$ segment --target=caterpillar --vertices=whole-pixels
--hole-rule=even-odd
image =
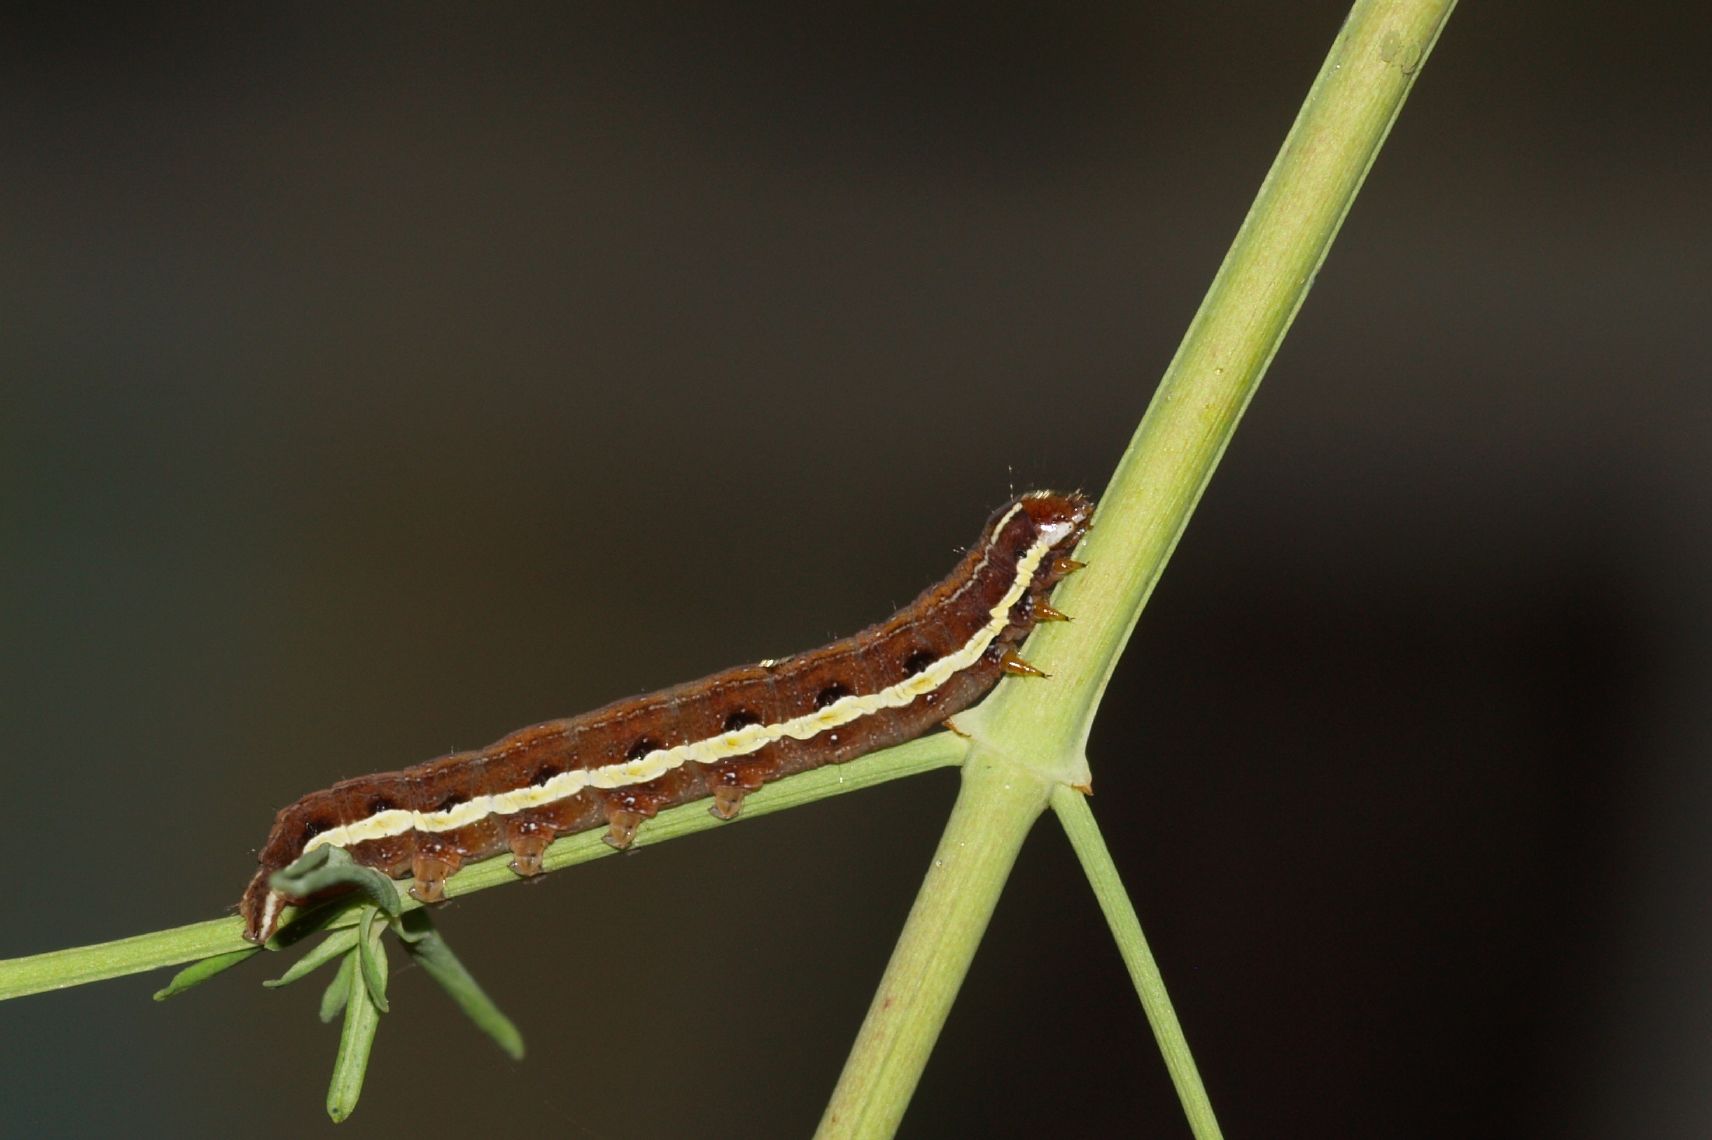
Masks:
[[[1040,674],[1015,649],[1038,622],[1065,618],[1046,601],[1055,584],[1082,565],[1069,557],[1090,524],[1093,505],[1083,494],[1039,491],[1023,495],[995,513],[954,571],[888,620],[816,650],[723,671],[704,679],[616,702],[588,713],[523,728],[480,750],[450,754],[405,769],[344,780],[280,809],[239,906],[245,938],[260,945],[275,933],[284,907],[308,902],[272,888],[269,877],[319,846],[343,847],[355,862],[413,882],[409,893],[426,904],[442,900],[445,880],[465,864],[510,850],[512,871],[525,877],[541,873],[543,853],[556,837],[605,826],[609,845],[628,847],[640,826],[661,809],[711,796],[711,814],[727,821],[738,815],[745,795],[772,780],[916,738],[983,697],[1004,674]]]

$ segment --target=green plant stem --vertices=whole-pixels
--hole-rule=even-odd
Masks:
[[[1054,604],[1076,618],[1073,623],[1044,626],[1029,642],[1028,656],[1053,674],[1054,698],[1046,703],[1021,685],[1007,685],[982,706],[986,725],[1025,742],[1032,761],[1076,784],[1086,771],[1084,752],[1094,716],[1117,659],[1289,326],[1294,319],[1401,107],[1454,5],[1454,0],[1359,0],[1353,7],[1206,295],[1098,505],[1094,528],[1080,550],[1088,569],[1063,583]]]
[[[0,961],[0,1000],[132,974],[252,948],[241,936],[242,924],[238,918],[224,918],[99,944]],[[751,820],[778,811],[960,762],[966,743],[951,733],[938,733],[840,765],[817,769],[766,785],[746,798],[740,820]],[[637,834],[636,848],[727,825],[709,815],[705,802],[694,802],[663,812]],[[509,868],[508,853],[467,867],[446,882],[446,895],[453,898],[520,881]],[[544,866],[551,871],[614,853],[594,831],[561,838],[545,853]],[[408,882],[398,884],[401,911],[407,912],[423,905],[406,893]],[[348,925],[354,917],[333,920],[330,926]]]
[[[1052,791],[1051,803],[1089,880],[1134,985],[1196,1139],[1215,1140],[1222,1135],[1157,964],[1147,944],[1136,913],[1083,794],[1061,784]]]
[[[1050,784],[988,759],[964,764],[962,786],[933,861],[858,1037],[866,1046],[851,1057],[823,1117],[818,1134],[822,1137],[885,1136],[895,1131],[1026,835],[1047,802]]]
[[[250,945],[241,938],[242,923],[229,917],[103,943],[55,951],[27,957],[0,961],[0,999],[54,990],[243,950]]]
[[[1000,875],[1007,871],[1025,825],[1021,806],[1037,795],[1033,782],[1087,787],[1092,782],[1085,749],[1096,710],[1118,657],[1293,318],[1304,298],[1455,0],[1357,0],[1097,508],[1095,526],[1078,553],[1088,568],[1070,579],[1053,598],[1075,621],[1043,626],[1023,653],[1050,675],[1050,681],[1008,681],[979,707],[954,719],[972,739],[965,772],[997,770],[997,775],[965,780],[947,830],[822,1122],[822,1136],[888,1136],[900,1118],[974,951],[969,931],[983,929],[997,895],[985,876],[969,870],[961,879],[940,871],[965,850],[984,842]],[[988,821],[1001,832],[985,842],[966,835],[966,820]],[[954,897],[964,879],[980,884],[978,895]],[[1164,990],[1149,958],[1147,987]],[[895,1009],[902,994],[931,998]],[[956,922],[938,920],[937,912],[957,914]]]

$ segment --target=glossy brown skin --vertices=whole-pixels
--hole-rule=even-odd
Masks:
[[[1043,559],[1028,589],[1011,610],[1011,623],[975,663],[905,707],[878,711],[807,740],[781,739],[749,755],[710,765],[690,763],[650,782],[610,790],[588,789],[545,807],[484,819],[455,831],[405,834],[349,847],[353,860],[398,879],[414,873],[424,901],[438,899],[442,881],[461,865],[512,849],[519,874],[539,871],[539,854],[553,838],[607,825],[615,846],[626,845],[638,824],[664,808],[716,794],[715,814],[733,817],[743,794],[781,777],[916,738],[983,697],[1004,673],[1004,657],[1034,628],[1037,607],[1071,568],[1064,563],[1087,528],[1093,505],[1080,494],[1038,493],[1018,500],[1022,506],[997,534],[993,529],[1015,503],[999,510],[952,573],[888,620],[819,649],[765,664],[739,666],[693,682],[620,701],[588,713],[521,729],[479,751],[450,754],[402,770],[350,779],[305,796],[278,813],[255,875],[240,904],[248,939],[266,941],[262,912],[270,874],[295,862],[313,835],[391,809],[435,812],[471,798],[540,783],[566,769],[605,767],[649,751],[704,739],[747,723],[775,723],[807,713],[849,693],[868,694],[894,684],[964,644],[982,627],[1013,581],[1018,560],[1049,523],[1069,522],[1072,529]]]

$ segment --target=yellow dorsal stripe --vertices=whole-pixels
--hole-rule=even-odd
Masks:
[[[590,769],[570,769],[541,784],[500,793],[479,795],[444,811],[387,810],[315,835],[305,846],[305,853],[323,845],[344,847],[399,835],[411,830],[433,833],[463,828],[493,814],[505,815],[558,802],[590,788],[608,790],[649,782],[689,763],[708,765],[756,752],[771,743],[786,738],[806,740],[880,710],[903,707],[944,685],[952,676],[975,664],[1009,623],[1010,610],[1022,597],[1046,553],[1071,530],[1070,524],[1047,524],[1017,564],[1010,586],[989,612],[988,620],[960,647],[906,679],[871,694],[845,696],[818,710],[774,724],[757,724],[677,746],[653,750],[635,759]],[[996,537],[1021,506],[1019,502],[992,530]],[[970,574],[972,582],[986,562],[986,555]]]

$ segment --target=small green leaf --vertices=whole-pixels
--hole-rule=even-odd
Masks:
[[[522,1060],[525,1050],[522,1036],[514,1024],[503,1014],[450,949],[447,943],[433,927],[427,912],[419,910],[406,913],[400,921],[402,940],[406,950],[449,995],[465,1014],[505,1052],[515,1060]]]
[[[379,871],[355,864],[345,849],[323,845],[270,877],[270,887],[294,898],[304,898],[331,891],[356,891],[389,915],[398,915],[401,904],[394,882]]]
[[[356,969],[356,952],[352,949],[346,955],[334,977],[322,996],[319,1012],[320,1020],[324,1023],[329,1023],[345,1009],[350,991],[351,978]]]
[[[283,987],[303,977],[348,951],[356,944],[358,933],[354,927],[333,932],[295,962],[279,978],[263,981],[263,986],[271,988]]]
[[[345,1013],[338,1052],[326,1102],[330,1118],[336,1123],[346,1120],[354,1110],[359,1099],[381,1012],[371,999],[369,987],[358,968],[352,968],[349,973],[346,995]],[[374,959],[384,988],[387,961],[382,954]]]
[[[154,1001],[163,1001],[207,980],[215,975],[241,963],[260,951],[260,947],[251,947],[245,949],[214,955],[195,962],[178,972],[167,986],[153,994]]]
[[[386,953],[381,941],[381,935],[385,929],[385,924],[375,925],[375,919],[378,912],[373,908],[365,908],[360,919],[360,934],[357,944],[358,962],[360,971],[370,999],[381,1012],[389,1012],[389,1007],[385,993],[387,980]]]

